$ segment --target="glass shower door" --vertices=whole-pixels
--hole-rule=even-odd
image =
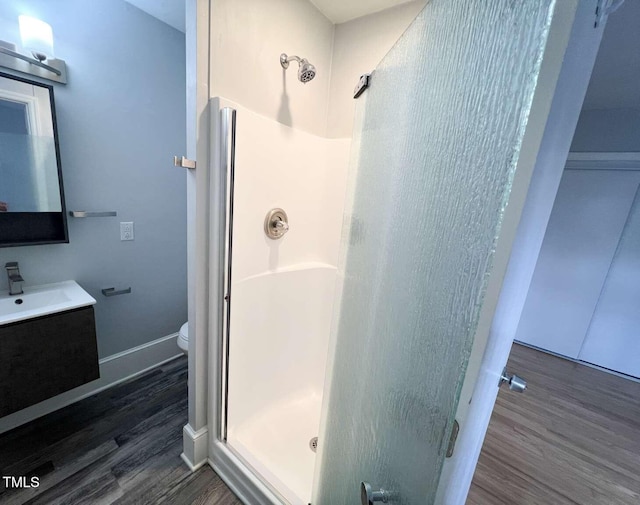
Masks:
[[[357,504],[368,500],[407,505],[433,503],[472,345],[531,106],[555,4],[553,0],[432,0],[375,70],[368,90],[359,101],[352,159],[351,211],[346,221],[340,268],[344,277],[341,298],[334,321],[332,353],[314,493],[313,505]]]

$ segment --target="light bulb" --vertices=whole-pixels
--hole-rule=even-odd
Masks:
[[[52,29],[50,25],[38,19],[22,15],[19,18],[19,24],[22,46],[25,49],[31,51],[35,58],[41,61],[54,56],[53,47],[53,38]]]

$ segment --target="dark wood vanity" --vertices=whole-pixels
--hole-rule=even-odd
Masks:
[[[7,415],[99,378],[99,372],[94,310],[92,306],[88,306],[8,324],[0,327],[0,418]]]

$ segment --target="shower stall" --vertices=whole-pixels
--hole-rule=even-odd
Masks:
[[[235,126],[235,134],[229,131],[229,145],[235,154],[228,181],[230,210],[226,236],[230,252],[227,262],[225,330],[227,366],[225,390],[226,404],[224,431],[228,445],[261,475],[291,504],[309,504],[316,453],[314,440],[318,437],[321,405],[334,296],[346,182],[349,141],[322,138],[272,121],[231,102],[221,100],[218,108],[230,127]],[[276,223],[287,228],[278,233]]]
[[[560,62],[541,69],[550,32],[568,34],[577,5],[549,0],[497,1],[421,0],[348,22],[329,21],[306,0],[288,2],[292,12],[270,12],[266,2],[251,0],[211,0],[210,146],[208,283],[209,289],[209,377],[208,382],[209,462],[247,504],[329,505],[382,502],[403,505],[446,501],[439,483],[455,420],[464,422],[499,291],[543,130],[529,127],[529,119],[548,115],[552,93],[538,93],[539,82],[557,79]],[[370,77],[354,69],[371,53]],[[244,74],[258,68],[255,80]],[[308,57],[288,56],[288,49]]]

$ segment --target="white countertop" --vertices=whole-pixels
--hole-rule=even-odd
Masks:
[[[37,286],[23,286],[24,293],[20,295],[13,295],[9,296],[8,291],[0,291],[0,326],[19,321],[51,314],[71,310],[80,307],[94,305],[97,301],[91,296],[73,280]]]

